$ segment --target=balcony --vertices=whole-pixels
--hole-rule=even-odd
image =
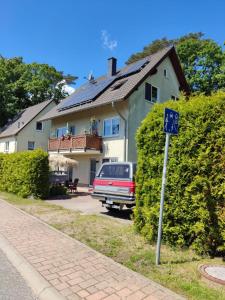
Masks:
[[[102,137],[94,135],[88,134],[84,134],[80,135],[72,136],[67,136],[59,138],[50,138],[48,144],[48,151],[59,152],[65,152],[63,153],[73,152],[77,153],[78,152],[96,152],[96,151],[100,153],[102,150]]]

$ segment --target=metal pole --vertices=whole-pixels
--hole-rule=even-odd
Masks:
[[[162,226],[163,216],[164,198],[166,182],[167,163],[168,158],[168,154],[169,144],[170,134],[168,133],[166,133],[166,140],[165,144],[164,161],[163,170],[162,181],[161,194],[160,207],[160,211],[158,229],[157,247],[156,252],[156,265],[159,265],[160,263],[160,252],[162,233]]]

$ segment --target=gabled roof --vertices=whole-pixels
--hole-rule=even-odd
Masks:
[[[39,104],[29,107],[26,109],[22,111],[15,116],[12,121],[9,122],[1,129],[0,134],[0,138],[16,135],[17,134],[27,125],[44,109],[54,100],[48,100]]]
[[[145,58],[148,63],[146,64],[137,72],[132,73],[126,76],[123,76],[132,65],[132,64],[126,66],[119,71],[109,85],[98,94],[96,98],[90,100],[69,108],[67,109],[61,109],[65,103],[71,100],[78,95],[84,89],[84,85],[79,88],[72,94],[68,97],[62,100],[60,104],[54,108],[41,118],[41,120],[53,119],[61,116],[103,105],[113,102],[121,101],[129,97],[132,92],[150,75],[154,73],[157,67],[166,57],[170,57],[171,61],[180,84],[180,89],[184,91],[185,93],[189,94],[189,88],[185,78],[177,55],[174,47],[167,47],[162,50]],[[106,75],[94,80],[98,83],[107,79]],[[136,64],[137,62],[133,63]]]

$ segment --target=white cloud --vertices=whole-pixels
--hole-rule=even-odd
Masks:
[[[75,91],[75,87],[74,89],[73,87],[66,84],[63,86],[63,90],[69,94],[69,95],[73,93]]]
[[[112,51],[116,48],[118,44],[117,40],[114,40],[110,39],[110,35],[109,34],[106,30],[102,30],[101,33],[101,38],[103,47],[108,49]]]
[[[76,89],[71,86],[67,84],[65,79],[61,80],[63,81],[58,82],[56,86],[63,84],[62,85],[62,90],[70,95],[71,94],[75,91],[75,90]]]

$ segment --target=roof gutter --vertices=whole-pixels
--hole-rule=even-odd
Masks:
[[[127,159],[127,119],[120,113],[115,105],[114,101],[112,101],[112,107],[115,111],[120,117],[124,122],[124,153],[123,157],[125,158],[123,158],[126,163]]]

